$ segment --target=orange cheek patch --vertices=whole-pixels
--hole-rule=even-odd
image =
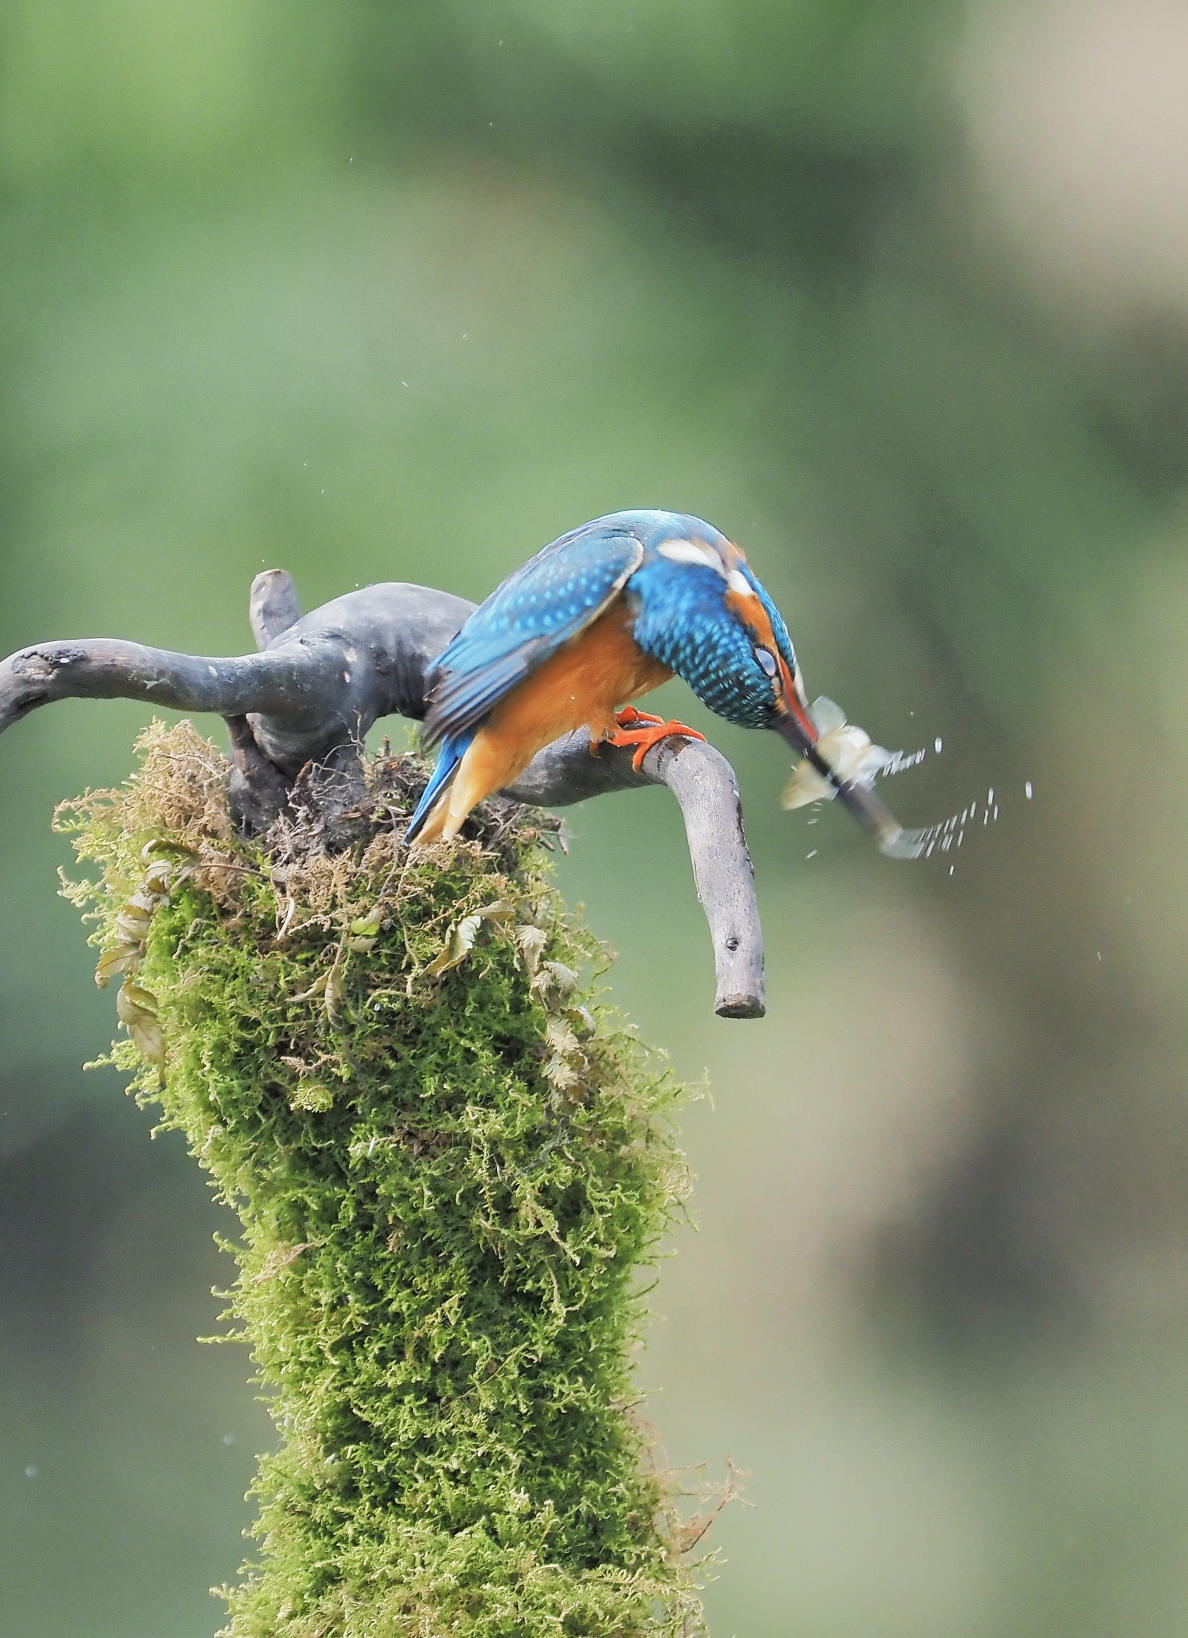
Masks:
[[[728,589],[725,596],[727,606],[754,637],[758,643],[770,649],[773,654],[778,656],[779,652],[771,622],[763,603],[756,594],[746,596]]]
[[[730,588],[725,591],[725,605],[745,628],[749,631],[761,642],[767,642],[772,637],[770,623],[759,597],[752,595],[744,595]]]
[[[777,660],[780,678],[786,702],[799,719],[804,715],[799,709],[800,696],[789,667],[780,651],[768,613],[758,596],[745,597],[729,589],[726,594],[726,604],[758,643],[769,650]]]

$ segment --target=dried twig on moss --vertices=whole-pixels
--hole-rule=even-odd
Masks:
[[[140,770],[124,788],[66,805],[58,819],[101,878],[66,890],[99,919],[93,939],[102,952],[134,949],[124,980],[149,998],[161,1044],[148,1063],[134,1037],[112,1051],[142,1101],[159,1103],[244,1225],[228,1312],[250,1344],[282,1439],[258,1475],[260,1561],[227,1596],[233,1638],[623,1638],[699,1631],[700,1608],[670,1485],[647,1460],[650,1440],[633,1413],[629,1357],[643,1316],[635,1277],[684,1201],[688,1179],[669,1124],[682,1093],[578,977],[606,965],[606,952],[565,914],[547,875],[538,815],[508,808],[484,816],[485,838],[408,857],[393,846],[408,811],[410,770],[399,761],[369,766],[364,815],[334,853],[312,812],[288,815],[269,837],[248,841],[231,834],[217,788],[227,772],[216,752],[186,726],[145,736]],[[468,918],[477,922],[456,961],[440,962]],[[156,886],[144,914],[128,916],[149,871]]]

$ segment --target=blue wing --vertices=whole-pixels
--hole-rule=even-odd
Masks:
[[[474,736],[474,730],[454,735],[448,735],[442,743],[437,762],[408,826],[404,839],[404,845],[411,843],[422,827],[437,799],[451,781]]]
[[[644,545],[624,518],[601,518],[557,539],[509,576],[476,611],[433,665],[439,680],[431,691],[425,731],[430,740],[457,734],[479,723],[505,694],[566,642],[576,636],[608,606],[643,559]]]

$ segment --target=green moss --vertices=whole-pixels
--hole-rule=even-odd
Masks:
[[[540,827],[507,806],[475,841],[410,856],[395,849],[392,832],[416,773],[402,759],[371,765],[368,796],[337,829],[334,853],[313,810],[258,845],[235,838],[227,818],[222,758],[189,728],[155,728],[142,740],[140,769],[123,789],[69,803],[58,820],[101,879],[66,888],[96,918],[102,977],[123,976],[119,1010],[131,1036],[112,1050],[142,1101],[159,1104],[243,1223],[229,1313],[250,1345],[281,1439],[258,1473],[260,1561],[227,1596],[234,1638],[393,1638],[669,1634],[700,1630],[700,1609],[665,1480],[652,1469],[629,1366],[642,1315],[639,1275],[684,1197],[687,1176],[668,1123],[681,1093],[607,1010],[579,996],[577,973],[605,963],[604,951],[566,915],[549,878]]]

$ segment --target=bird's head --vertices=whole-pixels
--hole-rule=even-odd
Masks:
[[[771,597],[749,567],[744,552],[711,525],[685,514],[648,513],[649,528],[639,531],[645,549],[643,562],[629,583],[628,594],[638,601],[634,635],[641,646],[680,675],[715,713],[742,727],[769,727],[786,735],[802,753],[817,740],[788,630]]]
[[[645,549],[643,562],[626,587],[637,608],[634,630],[637,643],[685,680],[712,711],[739,726],[773,728],[835,788],[840,798],[886,853],[897,853],[906,834],[869,786],[842,779],[818,749],[819,733],[811,715],[790,635],[776,605],[748,565],[743,551],[710,524],[685,514],[653,513],[635,515],[648,522],[637,530]]]

